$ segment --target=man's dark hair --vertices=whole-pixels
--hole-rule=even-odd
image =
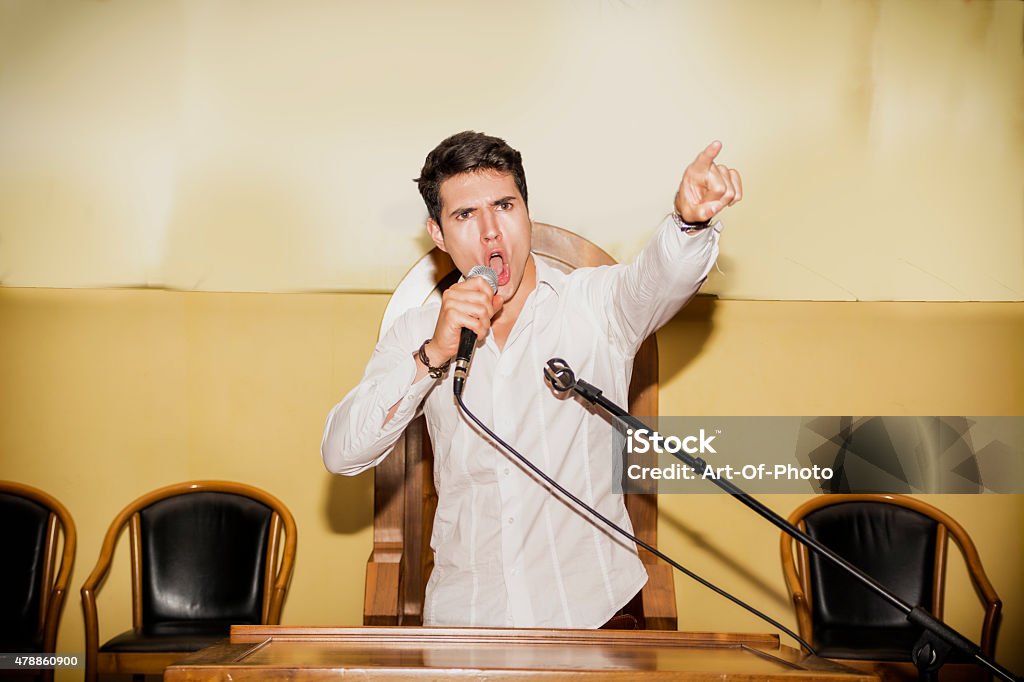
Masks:
[[[441,225],[441,205],[440,188],[442,183],[450,177],[466,172],[493,171],[511,174],[524,201],[528,202],[527,185],[520,152],[512,148],[502,139],[471,131],[464,131],[451,136],[444,140],[427,156],[419,177],[415,181],[427,207],[430,216],[437,224]]]

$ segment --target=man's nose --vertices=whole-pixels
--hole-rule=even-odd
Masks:
[[[486,242],[492,241],[496,239],[500,236],[499,224],[497,219],[492,212],[484,210],[480,224],[481,239]]]

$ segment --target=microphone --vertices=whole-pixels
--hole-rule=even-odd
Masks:
[[[461,396],[468,372],[468,368],[476,345],[477,335],[474,331],[462,327],[460,341],[456,359],[453,384],[453,388],[455,396]],[[472,268],[466,276],[467,280],[473,277],[483,277],[490,286],[495,295],[498,289],[498,275],[492,268],[478,264]]]

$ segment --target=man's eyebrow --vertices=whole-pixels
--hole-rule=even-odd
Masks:
[[[491,206],[497,206],[506,203],[515,202],[515,195],[508,195],[503,197],[502,197],[495,200],[490,203]],[[449,213],[449,217],[454,217],[460,214],[467,213],[471,213],[476,211],[477,207],[465,207],[461,208],[458,208]]]
[[[471,213],[477,210],[475,207],[464,207],[462,208],[458,208],[452,211],[449,215],[449,217],[454,217],[460,214],[465,213]]]

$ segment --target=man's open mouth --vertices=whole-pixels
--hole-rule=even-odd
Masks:
[[[498,287],[503,286],[509,282],[511,274],[506,255],[501,251],[497,250],[491,252],[488,259],[488,264],[498,275]]]

